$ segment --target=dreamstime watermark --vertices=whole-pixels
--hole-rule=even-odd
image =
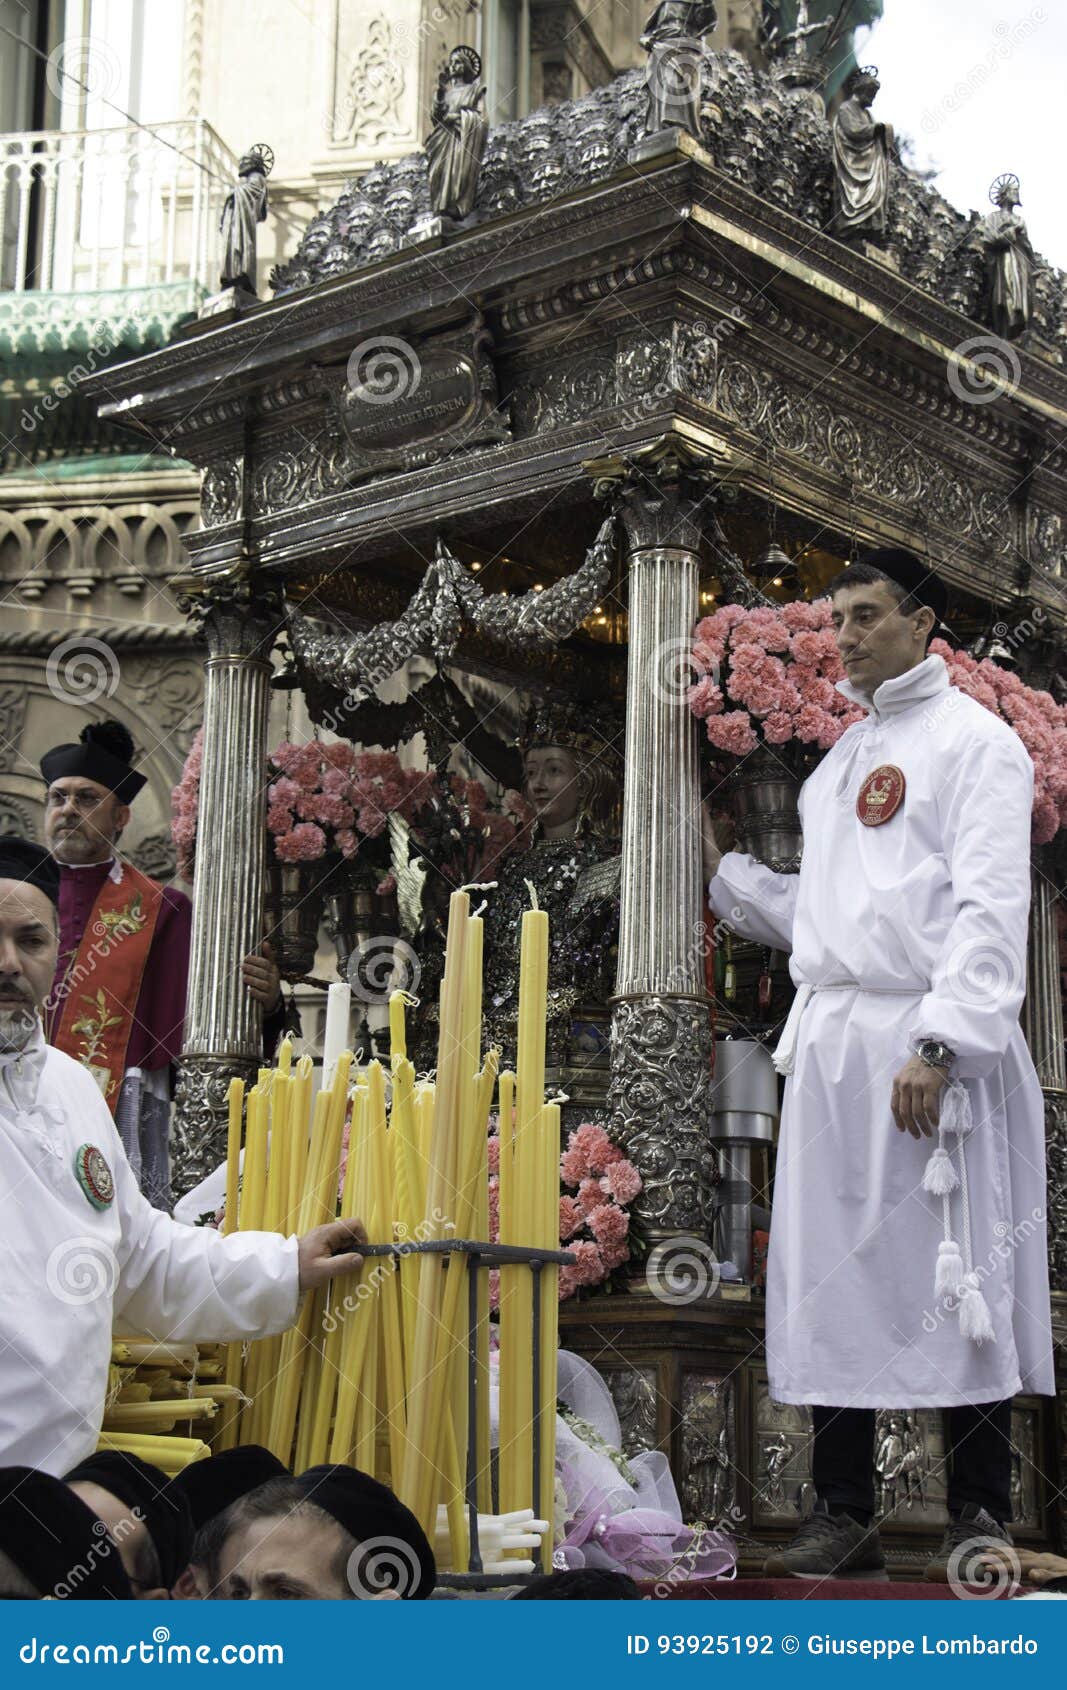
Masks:
[[[1035,606],[1028,615],[1013,625],[1002,622],[995,623],[991,631],[994,637],[1014,650],[1018,646],[1035,637],[1042,629],[1047,620],[1046,612],[1041,606]]]
[[[702,1520],[695,1521],[691,1529],[693,1534],[690,1544],[680,1552],[670,1568],[657,1579],[653,1593],[655,1599],[665,1599],[681,1585],[702,1577],[711,1576],[724,1582],[735,1580],[738,1575],[735,1547],[730,1532],[746,1522],[744,1511],[733,1504],[726,1516],[709,1528]],[[719,1570],[718,1565],[710,1575],[704,1571],[710,1557],[721,1555],[734,1559],[728,1570]]]
[[[1021,1582],[1021,1564],[1012,1546],[1003,1539],[990,1534],[971,1537],[956,1547],[949,1558],[947,1570],[947,1581],[957,1599],[964,1600],[987,1600],[1000,1598]]]
[[[76,1598],[80,1587],[92,1574],[96,1568],[118,1552],[123,1540],[134,1533],[145,1517],[140,1508],[135,1504],[124,1517],[110,1530],[103,1520],[95,1520],[91,1529],[93,1536],[97,1541],[91,1544],[88,1554],[68,1571],[62,1580],[52,1587],[51,1596],[58,1600]]]
[[[171,1633],[166,1626],[156,1626],[150,1640],[144,1639],[122,1645],[105,1642],[81,1643],[39,1641],[35,1635],[19,1648],[19,1660],[26,1665],[45,1665],[50,1661],[59,1666],[75,1665],[114,1666],[136,1663],[146,1665],[283,1665],[285,1661],[283,1644],[262,1642],[189,1644],[171,1642]]]
[[[660,1302],[673,1306],[685,1306],[715,1293],[720,1281],[720,1265],[711,1247],[702,1239],[694,1235],[682,1235],[662,1242],[654,1247],[646,1260],[644,1273],[646,1289]]]
[[[339,1329],[348,1316],[377,1296],[392,1269],[392,1263],[399,1258],[414,1252],[415,1246],[436,1235],[437,1231],[448,1224],[450,1218],[436,1207],[430,1216],[419,1222],[411,1239],[399,1238],[397,1256],[377,1258],[370,1272],[338,1304],[328,1306],[324,1313],[321,1324],[324,1333],[329,1334]]]
[[[46,84],[51,94],[58,100],[69,98],[74,84],[92,99],[109,100],[122,83],[123,69],[119,55],[98,36],[67,37],[48,54],[45,70]]]
[[[994,42],[985,56],[970,67],[955,83],[952,89],[933,106],[926,109],[921,120],[921,129],[925,135],[933,135],[946,120],[960,111],[997,73],[1003,64],[1047,21],[1048,15],[1044,7],[1034,7],[1025,17],[1012,22],[998,19],[993,26]]]
[[[653,43],[645,68],[644,80],[649,92],[651,113],[658,128],[678,127],[688,130],[693,113],[699,115],[701,105],[713,91],[717,78],[717,62],[704,52],[702,41],[694,36],[676,36]]]
[[[388,1537],[362,1539],[348,1559],[346,1575],[349,1588],[357,1599],[373,1599],[388,1591],[401,1598],[405,1598],[418,1587],[423,1575],[422,1566],[413,1546],[404,1540]]]
[[[1004,395],[1009,397],[1018,391],[1022,377],[1021,361],[1015,347],[990,332],[967,338],[951,350],[947,360],[947,380],[949,388],[958,400],[969,405],[985,405]]]
[[[346,976],[355,998],[366,1005],[379,1005],[387,1002],[392,993],[401,990],[416,996],[421,976],[421,963],[412,946],[394,935],[374,935],[360,942],[350,954],[346,966]]]
[[[418,353],[410,343],[397,336],[377,335],[365,339],[354,348],[347,362],[346,376],[348,393],[351,398],[367,404],[386,406],[411,397],[421,385],[422,368]]]
[[[48,656],[45,668],[47,688],[59,702],[82,707],[93,704],[103,696],[111,697],[119,686],[120,666],[116,652],[105,642],[89,634],[73,634],[61,641]]]
[[[685,341],[682,346],[666,344],[661,348],[663,376],[644,388],[639,398],[620,413],[618,426],[625,429],[636,426],[648,418],[662,401],[695,392],[697,371],[707,376],[708,391],[704,397],[710,400],[715,378],[719,349],[748,322],[741,306],[734,305],[725,317],[712,325],[702,318],[684,324]]]
[[[996,1222],[993,1229],[995,1241],[983,1262],[974,1264],[968,1276],[972,1282],[969,1288],[980,1290],[993,1275],[999,1263],[1006,1262],[1021,1245],[1040,1233],[1046,1223],[1047,1215],[1045,1209],[1035,1208],[1027,1217],[1013,1225],[1003,1220]],[[938,1299],[933,1309],[924,1309],[922,1321],[923,1332],[933,1335],[945,1320],[957,1312],[960,1305],[960,1297],[950,1293]]]
[[[106,921],[98,917],[92,924],[93,940],[83,960],[79,957],[65,977],[55,985],[49,995],[49,1004],[54,1005],[64,1002],[93,976],[98,962],[106,959],[124,939],[140,931],[144,923],[125,913],[117,919]]]
[[[719,666],[714,664],[709,671],[694,658],[692,638],[686,636],[672,638],[656,645],[648,656],[644,677],[646,687],[659,702],[674,705],[689,701],[691,692],[698,681],[708,678],[717,686],[719,682]]]
[[[962,941],[953,948],[943,971],[944,988],[951,997],[976,1007],[993,1007],[1018,994],[1020,998],[1025,977],[1025,958],[1017,949],[1001,939],[985,935],[977,935]]]
[[[115,350],[118,343],[114,329],[102,323],[94,332],[94,337],[87,354],[86,362],[73,365],[59,381],[30,408],[24,407],[20,417],[20,426],[24,432],[31,433],[72,394],[77,383],[95,372],[100,360]]]
[[[71,1307],[83,1307],[99,1300],[112,1298],[119,1281],[119,1264],[115,1252],[101,1237],[79,1236],[64,1240],[53,1248],[46,1262],[45,1279],[47,1289],[59,1301]]]

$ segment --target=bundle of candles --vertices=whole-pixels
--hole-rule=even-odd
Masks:
[[[295,1326],[279,1337],[227,1347],[224,1399],[214,1447],[264,1443],[294,1472],[324,1461],[348,1462],[390,1484],[434,1540],[439,1506],[447,1513],[451,1568],[460,1573],[469,1566],[469,1512],[528,1510],[552,1520],[558,1327],[558,1232],[560,1109],[543,1098],[549,918],[534,908],[522,920],[517,1072],[498,1074],[498,1051],[482,1052],[482,922],[462,890],[451,897],[435,1080],[418,1079],[406,1053],[405,994],[390,999],[391,1073],[376,1061],[357,1068],[348,1049],[348,986],[331,986],[322,1086],[312,1105],[312,1065],[305,1055],[294,1066],[288,1042],[245,1097],[241,1080],[230,1084],[225,1227],[301,1233],[334,1217],[361,1219],[373,1246],[359,1272],[305,1298]],[[488,1122],[496,1092],[500,1119],[500,1243],[539,1252],[535,1269],[519,1261],[502,1267],[499,1321],[499,1442],[495,1495],[490,1445],[489,1260],[447,1241],[489,1243]],[[536,1298],[540,1335],[537,1376],[531,1339]]]
[[[100,1449],[126,1450],[172,1474],[191,1462],[209,1457],[211,1451],[206,1440],[222,1407],[241,1396],[237,1388],[221,1382],[226,1365],[222,1346],[158,1343],[138,1337],[113,1341],[108,1391],[99,1441]]]

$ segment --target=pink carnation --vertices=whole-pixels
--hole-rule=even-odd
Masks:
[[[744,755],[756,749],[759,742],[747,712],[738,710],[707,718],[706,732],[709,742],[718,749],[739,756]]]
[[[577,1259],[572,1270],[578,1285],[588,1286],[600,1283],[606,1276],[605,1264],[597,1244],[591,1241],[580,1241],[570,1246]]]
[[[500,1152],[500,1141],[498,1135],[494,1134],[488,1138],[488,1171],[491,1176],[499,1174]]]
[[[772,711],[767,715],[762,724],[764,736],[768,744],[782,744],[790,740],[793,736],[793,717],[785,711]]]
[[[612,1141],[602,1125],[591,1122],[583,1122],[573,1131],[568,1142],[572,1146],[580,1150],[585,1158],[590,1173],[599,1173],[623,1158],[623,1153]]]
[[[643,1184],[641,1176],[634,1164],[624,1157],[608,1168],[599,1182],[602,1190],[619,1204],[630,1204],[641,1191]]]
[[[275,845],[275,854],[282,862],[293,862],[314,860],[323,857],[326,847],[326,839],[322,829],[310,823],[299,823],[291,831],[276,838]]]
[[[604,1203],[590,1212],[587,1218],[589,1228],[600,1245],[618,1245],[626,1238],[629,1227],[629,1215],[613,1203]]]
[[[722,690],[708,675],[691,686],[688,696],[689,708],[696,717],[702,718],[722,711],[724,703]]]
[[[577,1204],[586,1216],[603,1203],[603,1193],[598,1179],[586,1178],[580,1182],[577,1199]]]
[[[585,1217],[578,1206],[570,1196],[564,1194],[560,1199],[560,1240],[565,1242],[573,1237],[583,1226]]]
[[[578,1148],[571,1146],[561,1154],[560,1165],[560,1175],[563,1182],[568,1185],[577,1186],[583,1178],[587,1177],[589,1170],[587,1161],[583,1152]]]

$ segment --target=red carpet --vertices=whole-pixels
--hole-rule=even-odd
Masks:
[[[921,1582],[868,1581],[827,1579],[820,1581],[755,1577],[734,1580],[703,1580],[669,1585],[666,1581],[642,1584],[642,1593],[664,1599],[687,1600],[801,1600],[817,1598],[827,1600],[956,1600],[950,1585]]]

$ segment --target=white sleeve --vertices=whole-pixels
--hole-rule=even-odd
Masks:
[[[941,794],[945,854],[949,864],[956,912],[933,968],[930,989],[922,999],[909,1034],[909,1044],[921,1038],[943,1041],[957,1054],[956,1072],[963,1078],[980,1078],[990,1073],[1002,1057],[1018,1021],[1026,985],[1026,959],[1031,888],[1030,867],[1033,764],[1021,741],[998,734],[960,757]]]
[[[299,1305],[298,1239],[265,1232],[238,1233],[225,1237],[212,1229],[184,1226],[150,1205],[141,1192],[112,1124],[110,1156],[120,1225],[119,1277],[114,1296],[114,1316],[124,1330],[166,1341],[227,1340],[264,1337],[288,1328],[295,1321]]]
[[[792,950],[792,932],[800,875],[774,872],[746,853],[728,852],[722,856],[718,871],[709,884],[708,897],[713,913],[741,937],[784,951]]]

